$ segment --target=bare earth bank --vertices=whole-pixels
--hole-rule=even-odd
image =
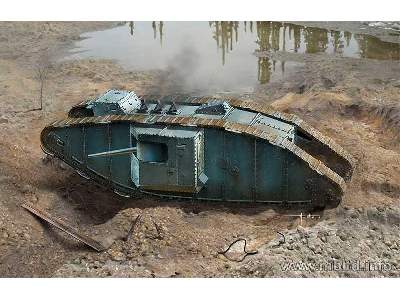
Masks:
[[[319,54],[258,53],[303,63],[304,67],[284,82],[270,84],[256,89],[253,98],[257,101],[269,103],[284,111],[295,113],[338,142],[356,158],[357,164],[352,181],[339,208],[321,212],[320,220],[306,220],[300,227],[298,219],[288,217],[274,207],[167,201],[141,196],[127,200],[86,181],[58,161],[45,158],[40,148],[39,135],[45,124],[63,116],[71,105],[101,93],[110,88],[121,88],[144,92],[157,87],[158,76],[163,72],[142,73],[125,70],[112,61],[104,60],[65,61],[51,64],[49,78],[45,86],[43,111],[31,110],[39,107],[39,84],[35,77],[36,64],[46,55],[51,61],[61,56],[83,32],[102,29],[117,25],[112,23],[94,23],[44,22],[40,23],[0,23],[0,275],[4,277],[100,276],[129,277],[164,277],[289,276],[361,276],[399,276],[400,260],[399,226],[400,220],[400,146],[399,140],[400,118],[399,94],[400,90],[400,66],[398,62],[333,57]],[[103,253],[96,253],[34,218],[19,206],[26,201],[31,201],[88,232],[109,241],[116,240],[110,249]],[[239,237],[247,238],[249,250],[257,249],[259,253],[247,257],[240,263],[228,259],[218,253]],[[387,265],[379,270],[327,270],[317,266],[347,261],[364,263],[368,261]],[[142,215],[142,223],[129,241],[122,241],[138,213]],[[243,245],[239,243],[227,254],[229,258],[241,258]],[[285,235],[285,243],[277,231]],[[294,266],[286,263],[303,263]]]

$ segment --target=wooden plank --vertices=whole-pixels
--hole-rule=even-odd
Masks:
[[[43,210],[39,209],[40,208],[35,207],[28,203],[25,203],[21,206],[33,214],[66,233],[77,240],[82,242],[99,252],[106,250],[106,247],[99,242],[81,233],[73,227],[56,217],[52,216]]]

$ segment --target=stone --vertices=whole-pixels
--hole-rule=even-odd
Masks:
[[[336,259],[340,259],[340,256],[338,252],[336,251],[332,251],[331,255],[332,257],[332,258]]]
[[[62,170],[66,170],[68,167],[68,165],[63,162],[60,162],[59,164],[59,168]]]
[[[125,260],[125,256],[122,252],[116,251],[117,252],[112,252],[111,255],[112,260],[117,261],[121,261]]]
[[[269,243],[269,246],[272,248],[276,248],[280,247],[280,246],[282,243],[282,241],[278,239],[276,239],[272,241]]]
[[[374,221],[381,223],[383,223],[385,222],[385,218],[384,214],[383,214],[376,208],[371,208],[367,210],[367,216],[368,218],[371,222]]]
[[[350,217],[353,219],[355,219],[359,217],[359,213],[355,210],[350,213]]]
[[[80,264],[81,262],[80,258],[76,258],[71,262],[74,264]]]
[[[400,213],[396,211],[390,210],[386,212],[387,219],[389,224],[391,224],[399,226],[400,224]]]
[[[50,161],[51,163],[52,157],[50,155],[44,154],[46,155],[42,156],[41,160],[44,165],[47,165]]]
[[[320,240],[325,243],[327,243],[327,236],[326,235],[322,235],[321,237],[320,235]]]
[[[21,192],[25,194],[32,193],[33,191],[33,187],[31,185],[27,184],[23,185],[20,188]]]
[[[290,244],[294,243],[295,239],[292,235],[288,235],[286,238],[286,242]]]
[[[342,231],[338,232],[337,234],[342,241],[344,241],[348,240],[348,237],[346,233]]]

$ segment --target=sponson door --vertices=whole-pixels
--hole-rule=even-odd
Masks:
[[[139,187],[144,190],[185,193],[195,193],[198,189],[198,175],[199,168],[202,164],[198,163],[199,157],[203,157],[198,153],[204,148],[199,146],[202,141],[202,131],[189,129],[166,127],[134,127],[131,132],[137,143],[137,153],[139,180]]]

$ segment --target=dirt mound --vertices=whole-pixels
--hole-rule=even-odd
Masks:
[[[273,277],[385,277],[389,276],[398,277],[400,273],[400,243],[398,238],[400,215],[400,206],[389,208],[351,209],[350,208],[338,209],[336,222],[323,221],[311,228],[304,228],[300,226],[296,229],[283,232],[284,238],[282,236],[261,247],[258,254],[254,255],[245,262],[235,268],[234,275],[242,277],[252,276]]]
[[[400,171],[399,112],[398,97],[400,93],[399,64],[388,61],[334,57],[328,55],[291,53],[268,54],[278,60],[298,62],[300,67],[290,76],[255,88],[254,94],[241,96],[265,103],[271,103],[280,110],[297,114],[324,134],[342,145],[358,162],[341,204],[349,208],[319,212],[321,219],[307,220],[299,227],[299,218],[286,216],[303,211],[290,212],[271,207],[217,203],[182,202],[156,199],[141,195],[128,200],[81,178],[60,162],[43,157],[39,141],[40,132],[45,125],[64,116],[71,105],[99,94],[110,88],[127,88],[143,94],[158,86],[157,72],[149,73],[127,71],[113,61],[93,59],[56,62],[52,66],[44,95],[44,111],[27,111],[38,107],[38,83],[34,78],[33,66],[43,51],[55,51],[54,58],[60,57],[84,31],[104,28],[115,24],[50,22],[32,23],[0,23],[0,127],[2,134],[0,144],[0,276],[9,276],[154,277],[292,276],[399,276],[398,271],[383,269],[371,272],[347,271],[316,271],[316,265],[339,264],[347,260],[365,263],[369,261],[384,267],[399,267],[399,223]],[[102,253],[95,252],[41,222],[19,206],[26,201],[30,201],[108,244],[110,248]],[[225,256],[217,254],[239,238],[247,240],[247,251],[258,250],[258,254],[247,256],[241,264],[230,259],[243,257],[243,242],[236,243]],[[129,239],[125,238],[138,214],[143,217]],[[296,268],[315,268],[298,272]],[[285,244],[281,237],[277,232],[285,234]],[[284,266],[286,270],[282,269],[282,263],[297,263]]]

